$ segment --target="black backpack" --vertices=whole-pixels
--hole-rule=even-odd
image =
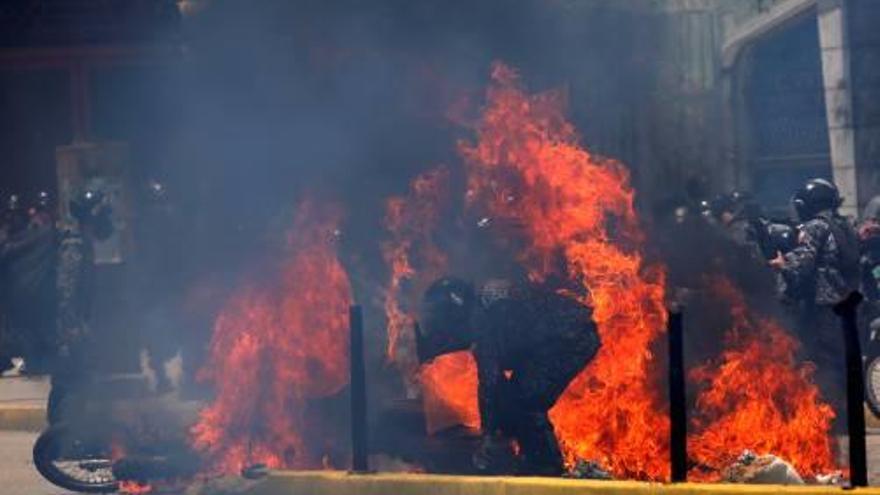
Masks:
[[[827,218],[831,234],[834,238],[838,247],[839,265],[841,274],[849,287],[855,290],[860,285],[860,244],[857,233],[853,225],[847,218],[836,214]]]

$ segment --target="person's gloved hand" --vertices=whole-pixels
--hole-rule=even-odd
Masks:
[[[472,459],[475,467],[480,471],[487,473],[500,473],[509,470],[513,461],[513,457],[509,441],[498,435],[485,435],[482,439],[480,445],[474,454]]]

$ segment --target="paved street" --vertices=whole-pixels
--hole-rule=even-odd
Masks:
[[[0,475],[0,493],[11,495],[57,495],[70,493],[55,487],[40,477],[31,461],[31,450],[37,435],[36,431],[13,431],[9,428],[17,429],[23,424],[37,423],[26,417],[40,418],[44,416],[43,408],[49,387],[46,379],[0,378],[0,416],[7,424],[0,424]],[[11,418],[16,419],[15,424],[8,424]],[[38,428],[28,428],[34,430]]]
[[[0,459],[2,459],[2,467],[0,467],[0,493],[7,495],[61,495],[70,493],[55,487],[48,482],[42,479],[35,469],[31,461],[31,449],[38,433],[30,432],[0,431]]]

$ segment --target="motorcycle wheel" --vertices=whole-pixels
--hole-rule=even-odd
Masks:
[[[85,493],[110,493],[118,490],[119,484],[112,473],[112,463],[108,444],[97,449],[94,439],[81,438],[63,423],[47,428],[38,438],[33,449],[33,461],[38,472],[47,480],[55,485],[67,490]]]
[[[869,409],[876,417],[880,417],[880,354],[874,353],[868,359],[865,366],[865,383],[867,404]]]

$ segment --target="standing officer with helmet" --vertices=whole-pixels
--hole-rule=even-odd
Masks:
[[[797,246],[786,254],[780,254],[770,262],[784,281],[789,297],[794,306],[800,336],[811,359],[817,365],[817,380],[821,390],[838,412],[838,418],[842,417],[841,410],[844,403],[844,376],[843,339],[839,332],[839,324],[832,310],[833,306],[842,301],[860,285],[859,244],[856,232],[850,220],[837,213],[842,199],[835,185],[826,179],[810,179],[791,199],[800,222]]]

